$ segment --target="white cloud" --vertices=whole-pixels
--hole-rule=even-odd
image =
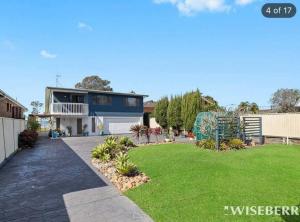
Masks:
[[[233,5],[246,5],[252,3],[257,0],[237,0],[231,1],[227,0],[152,0],[157,4],[161,4],[168,3],[173,5],[176,6],[180,13],[184,14],[185,15],[192,15],[202,11],[219,12],[227,12],[235,6]],[[231,3],[226,3],[229,2]]]
[[[198,12],[206,11],[210,11],[212,12],[217,11],[228,11],[230,8],[230,6],[226,4],[224,0],[154,0],[154,3],[160,4],[165,3],[169,3],[176,6],[179,11],[183,14],[188,15],[194,14]]]
[[[13,42],[9,40],[5,40],[0,44],[5,48],[10,50],[14,50],[15,48],[15,46]]]
[[[86,23],[82,22],[78,22],[77,28],[78,27],[80,29],[90,31],[94,30],[93,29],[91,26]]]
[[[245,5],[253,3],[255,0],[236,0],[235,3],[239,5]]]
[[[55,54],[50,53],[46,50],[41,50],[40,53],[41,56],[46,59],[53,59],[57,57],[57,55]]]

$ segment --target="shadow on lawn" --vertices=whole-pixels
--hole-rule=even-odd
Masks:
[[[300,203],[297,205],[296,206],[298,209],[298,215],[291,215],[292,211],[291,213],[291,210],[288,211],[290,215],[281,215],[282,221],[287,222],[300,222],[300,214],[299,216],[300,211],[299,213],[300,207]]]

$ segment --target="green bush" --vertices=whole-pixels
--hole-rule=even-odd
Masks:
[[[233,139],[229,140],[229,141],[227,145],[232,149],[241,149],[245,148],[245,146],[242,140],[238,139]]]
[[[118,142],[118,137],[110,136],[106,138],[103,144],[96,146],[92,151],[92,157],[95,158],[99,159],[103,161],[107,161],[110,160],[115,159],[117,154],[121,152],[126,152],[127,150],[125,146],[119,143]]]
[[[108,147],[104,144],[103,144],[96,146],[92,151],[92,157],[95,158],[96,158],[104,162],[106,162],[110,160],[111,158],[111,156],[110,156]]]
[[[132,140],[128,137],[126,136],[124,136],[119,139],[119,144],[127,147],[135,147],[135,145]]]
[[[135,165],[129,161],[129,159],[128,155],[123,153],[119,153],[116,157],[116,168],[118,172],[119,173],[126,176],[133,176],[137,174],[138,173],[138,169],[137,169],[136,165]]]
[[[204,140],[198,141],[196,144],[198,147],[206,149],[213,149],[211,150],[215,149],[216,144],[215,140],[211,139],[206,139]]]
[[[220,142],[220,147],[219,147],[221,151],[225,151],[230,149],[230,148],[227,144],[226,142],[222,142],[221,144]]]
[[[117,136],[108,136],[104,139],[104,143],[113,141],[116,142],[117,142],[118,138]]]
[[[41,126],[39,122],[33,119],[29,119],[27,125],[28,123],[28,129],[32,131],[36,131],[35,132],[40,129]]]

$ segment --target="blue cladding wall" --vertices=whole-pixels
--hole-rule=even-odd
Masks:
[[[97,111],[98,112],[117,112],[136,113],[143,113],[143,97],[141,96],[129,96],[130,97],[138,98],[139,100],[139,105],[134,107],[126,106],[124,99],[128,97],[128,96],[122,95],[108,95],[112,97],[112,104],[108,105],[97,105],[93,104],[93,96],[98,95],[106,95],[108,94],[92,93],[88,93],[89,113],[90,116],[95,116]]]

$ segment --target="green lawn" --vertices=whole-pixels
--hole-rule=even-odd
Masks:
[[[240,151],[218,152],[200,149],[191,144],[166,144],[134,149],[129,154],[132,161],[151,178],[150,182],[127,192],[126,195],[134,201],[156,221],[202,221],[206,222],[213,221],[296,221],[300,221],[299,217],[261,216],[235,216],[225,215],[224,205],[240,206],[265,205],[278,206],[286,205],[291,206],[300,205],[300,146],[270,145]]]

